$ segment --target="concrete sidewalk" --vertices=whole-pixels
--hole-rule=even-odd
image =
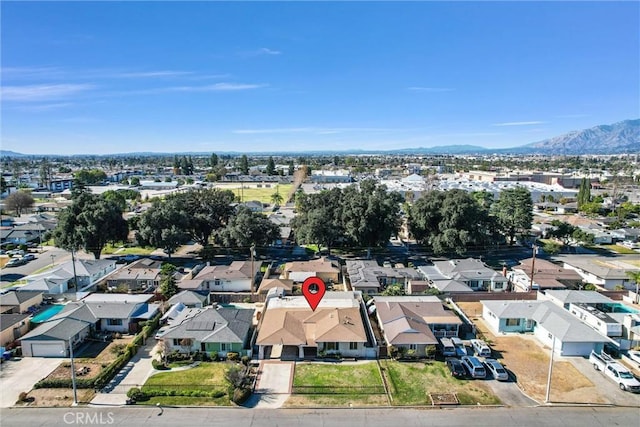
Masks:
[[[140,387],[143,385],[154,370],[152,364],[154,349],[157,344],[156,339],[150,338],[145,346],[140,348],[138,352],[110,382],[110,383],[97,393],[93,400],[90,402],[90,406],[95,405],[125,405],[126,403],[128,390],[133,387]]]

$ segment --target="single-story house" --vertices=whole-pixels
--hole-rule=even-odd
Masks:
[[[626,274],[629,272],[638,272],[640,269],[636,268],[628,268],[613,260],[602,257],[586,255],[578,256],[562,256],[558,257],[563,263],[564,268],[575,270],[583,279],[584,282],[601,286],[609,290],[614,290],[618,285],[630,290],[635,289],[635,282]]]
[[[254,309],[237,309],[217,307],[206,307],[204,308],[186,308],[173,320],[168,324],[168,329],[162,336],[166,351],[170,352],[175,350],[184,353],[189,353],[198,351],[210,353],[217,352],[219,356],[226,357],[228,352],[235,352],[241,355],[251,356],[251,340],[252,322]]]
[[[159,286],[160,278],[160,267],[163,262],[147,258],[142,258],[122,268],[110,275],[107,281],[108,287],[112,289],[122,288],[133,291],[138,291]]]
[[[27,314],[0,314],[0,347],[6,347],[27,333],[29,328],[29,323],[27,319],[30,316]]]
[[[538,293],[538,300],[547,300],[557,305],[558,306],[568,310],[572,303],[603,304],[615,303],[615,301],[600,293],[595,291],[579,290],[547,290],[543,293]]]
[[[75,259],[75,273],[78,283],[78,290],[85,288],[98,282],[108,274],[116,269],[116,265],[115,260],[100,259],[96,260]],[[67,289],[73,288],[74,272],[74,266],[72,261],[68,261],[54,267],[54,268],[41,273],[28,276],[24,278],[27,282],[33,282],[44,278],[58,280],[65,280]]]
[[[204,290],[216,292],[252,292],[255,279],[257,274],[260,270],[261,263],[248,261],[234,261],[229,265],[222,265],[206,266],[193,278],[189,281],[195,280],[202,281],[196,288],[190,290]],[[184,289],[191,289],[185,287],[181,281],[180,286]]]
[[[281,278],[291,280],[297,283],[301,283],[310,277],[319,277],[326,283],[339,283],[340,277],[340,268],[336,266],[329,260],[324,257],[318,259],[307,261],[294,261],[286,263],[282,270]]]
[[[598,352],[603,350],[605,343],[614,343],[614,341],[604,336],[585,324],[566,310],[548,301],[483,301],[483,318],[495,334],[511,332],[533,332],[534,336],[544,345],[552,347],[556,353],[562,356],[588,356],[592,350]]]
[[[30,357],[69,357],[70,353],[69,348],[70,341],[75,349],[91,334],[97,330],[97,324],[99,320],[86,305],[80,306],[66,306],[59,314],[44,322],[21,338],[21,344],[23,356]]]
[[[344,357],[367,358],[375,357],[377,353],[372,331],[365,313],[360,292],[334,292],[328,291],[316,309],[312,311],[304,297],[298,296],[268,299],[262,317],[256,342],[259,359],[273,359],[290,360],[313,359],[324,354],[328,355],[338,353]]]
[[[41,292],[45,295],[56,295],[66,293],[68,290],[68,280],[64,279],[54,278],[48,278],[45,277],[32,281],[25,285],[19,288],[20,292],[30,291],[37,292]]]
[[[437,345],[439,337],[457,337],[462,320],[455,314],[449,310],[445,310],[442,300],[435,296],[375,296],[374,302],[377,319],[388,346],[415,351],[417,356],[422,357],[427,356],[427,347]]]
[[[409,281],[420,279],[420,275],[414,268],[380,266],[375,260],[347,260],[346,263],[347,272],[352,289],[363,292],[365,294],[378,294],[388,286],[397,284],[402,285],[403,289],[407,289]]]
[[[538,258],[538,259],[529,258],[521,261],[519,265],[512,268],[507,277],[513,286],[514,290],[528,292],[531,286],[532,266],[533,268],[533,290],[548,290],[572,288],[578,288],[582,282],[582,278],[575,270],[564,268],[547,260]]]
[[[424,279],[433,283],[433,286],[439,289],[445,286],[437,284],[438,281],[446,281],[455,280],[467,286],[474,291],[480,291],[501,292],[507,289],[508,279],[500,273],[486,266],[480,259],[470,258],[464,259],[455,259],[443,261],[436,261],[431,265],[418,267],[418,271],[422,274]]]
[[[147,294],[104,294],[94,293],[89,295],[82,300],[74,303],[67,304],[67,306],[74,305],[86,305],[100,322],[98,326],[98,330],[125,333],[134,333],[138,331],[138,323],[153,318],[159,311],[159,305],[147,302],[154,296]],[[65,313],[63,310],[59,315]]]
[[[264,294],[268,293],[270,289],[277,288],[285,291],[285,293],[290,294],[292,293],[294,284],[293,280],[288,279],[272,278],[263,278],[260,284],[258,291],[259,294]]]
[[[191,308],[202,308],[209,305],[209,300],[210,294],[207,292],[199,292],[187,290],[184,290],[171,297],[167,302],[170,305],[181,303],[186,307]]]
[[[5,313],[16,314],[27,313],[42,304],[43,298],[42,292],[30,292],[26,291],[20,292],[12,291],[0,296],[0,313]]]

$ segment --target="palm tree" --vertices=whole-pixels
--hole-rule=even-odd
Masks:
[[[276,186],[276,190],[271,196],[271,200],[275,206],[279,206],[283,201],[283,197],[279,192],[278,186]]]
[[[634,281],[636,286],[635,295],[634,300],[637,305],[640,301],[639,289],[640,285],[640,271],[627,271],[626,273],[629,278]]]

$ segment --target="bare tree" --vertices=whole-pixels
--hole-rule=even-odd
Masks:
[[[22,212],[26,209],[30,208],[34,205],[35,201],[33,197],[28,193],[24,191],[18,191],[9,195],[5,200],[5,207],[9,210],[15,210],[16,216],[20,216]]]

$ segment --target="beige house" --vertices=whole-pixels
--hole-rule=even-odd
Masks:
[[[291,280],[298,283],[304,282],[307,278],[316,276],[320,278],[326,283],[339,283],[340,273],[340,268],[336,266],[330,261],[323,257],[323,258],[307,261],[295,261],[287,263],[285,265],[282,272],[281,278]]]
[[[305,299],[301,296],[268,299],[260,325],[256,343],[259,348],[258,359],[274,359],[291,360],[312,359],[319,356],[339,353],[342,357],[366,358],[375,357],[377,353],[370,325],[362,315],[363,309],[360,294],[351,292],[327,292],[316,310],[312,311]]]
[[[261,263],[248,261],[234,261],[229,265],[217,265],[204,267],[192,280],[202,281],[194,287],[186,287],[181,283],[181,289],[200,290],[204,290],[218,292],[252,292],[256,275],[260,271]]]
[[[287,294],[291,294],[293,289],[294,281],[289,279],[271,278],[264,278],[261,283],[258,290],[258,294],[266,294],[270,290],[275,288],[282,289]]]
[[[115,272],[107,279],[108,288],[115,289],[122,287],[132,291],[136,291],[159,286],[160,277],[160,270],[161,262],[147,258],[142,258]]]
[[[28,312],[30,308],[39,306],[43,300],[43,296],[42,292],[18,292],[14,291],[0,296],[0,313],[7,313],[18,314]]]
[[[6,347],[28,332],[29,323],[26,319],[30,316],[26,314],[0,314],[0,347]]]
[[[417,356],[422,357],[427,356],[427,347],[438,345],[438,338],[447,337],[457,337],[462,320],[450,310],[445,310],[442,302],[437,296],[392,296],[388,297],[376,296],[374,302],[376,309],[376,315],[387,345],[408,350],[413,350]]]

